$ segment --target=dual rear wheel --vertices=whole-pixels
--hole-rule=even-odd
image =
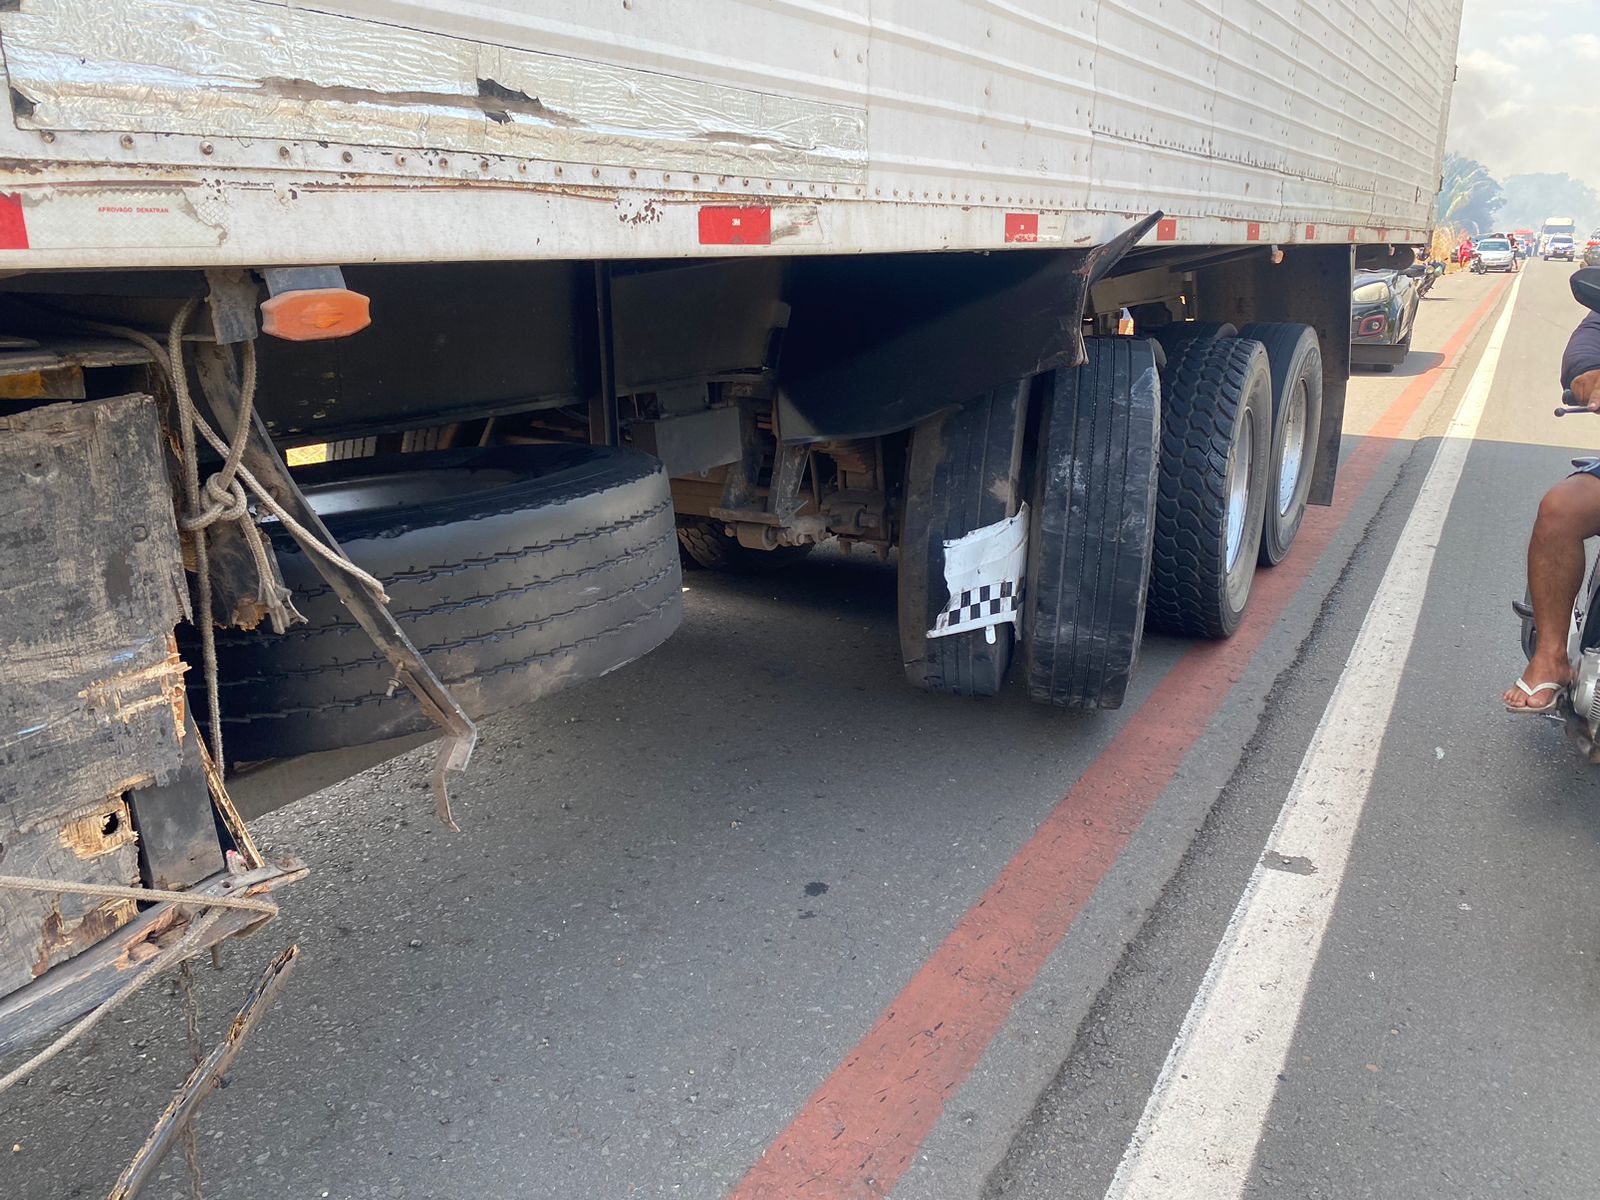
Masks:
[[[1265,324],[1177,329],[1160,339],[1166,362],[1158,377],[1156,351],[1142,338],[1087,338],[1085,364],[1048,373],[1032,382],[1033,427],[1029,428],[1022,384],[981,397],[914,430],[907,481],[906,532],[901,548],[900,621],[903,656],[910,681],[931,690],[974,696],[999,692],[1012,657],[1021,658],[1030,698],[1065,708],[1117,708],[1125,696],[1146,623],[1163,632],[1214,638],[1230,636],[1244,617],[1257,565],[1275,566],[1288,553],[1304,514],[1320,424],[1322,373],[1317,335],[1306,325]],[[948,601],[942,552],[949,541],[1016,515],[1028,500],[1028,543],[1020,587],[1020,637],[1012,625],[943,636],[928,636]],[[986,447],[980,470],[965,450],[976,441]]]

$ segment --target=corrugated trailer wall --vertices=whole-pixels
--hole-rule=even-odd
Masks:
[[[1076,3],[945,0],[633,0],[611,4],[330,0],[315,9],[260,0],[29,0],[0,18],[14,120],[0,134],[6,211],[0,212],[0,254],[24,266],[161,265],[517,257],[649,257],[736,252],[779,242],[794,253],[962,248],[1104,241],[1131,216],[1160,208],[1173,218],[1154,236],[1178,243],[1410,240],[1431,225],[1461,0],[1080,0]],[[721,208],[764,207],[753,225]]]

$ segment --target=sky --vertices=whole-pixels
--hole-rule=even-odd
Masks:
[[[1457,60],[1459,72],[1453,99],[1447,147],[1483,163],[1496,178],[1535,172],[1564,172],[1600,191],[1600,19],[1600,0],[1465,0]]]

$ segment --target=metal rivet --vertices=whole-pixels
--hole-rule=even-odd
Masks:
[[[52,132],[46,131],[41,133],[41,140],[47,144],[53,143],[56,139],[56,135]]]
[[[290,158],[290,149],[285,145],[280,145],[278,152],[280,158],[285,159]]]
[[[395,154],[395,160],[398,165],[404,165],[407,160],[405,154]]]
[[[214,151],[214,145],[208,141],[201,141],[199,148],[203,155],[211,155]]]
[[[630,180],[637,178],[637,169],[629,169],[629,176]]]
[[[353,161],[353,153],[347,150],[341,153],[341,157],[342,161],[347,164]]]
[[[563,168],[560,166],[556,166],[554,169],[554,174],[559,177],[563,175]]]
[[[449,168],[449,160],[446,158],[440,158],[438,161],[438,167],[443,170]]]
[[[128,134],[123,134],[119,140],[121,145],[125,149],[131,149],[134,144],[134,140],[132,136]]]

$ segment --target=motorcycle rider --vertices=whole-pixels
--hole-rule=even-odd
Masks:
[[[1507,711],[1521,714],[1557,711],[1572,680],[1572,665],[1568,658],[1567,638],[1574,604],[1583,581],[1585,539],[1600,535],[1600,464],[1573,473],[1549,490],[1541,501],[1527,551],[1527,577],[1538,643],[1523,675],[1502,696]],[[1600,313],[1589,313],[1573,332],[1563,357],[1561,379],[1579,404],[1600,414]]]

